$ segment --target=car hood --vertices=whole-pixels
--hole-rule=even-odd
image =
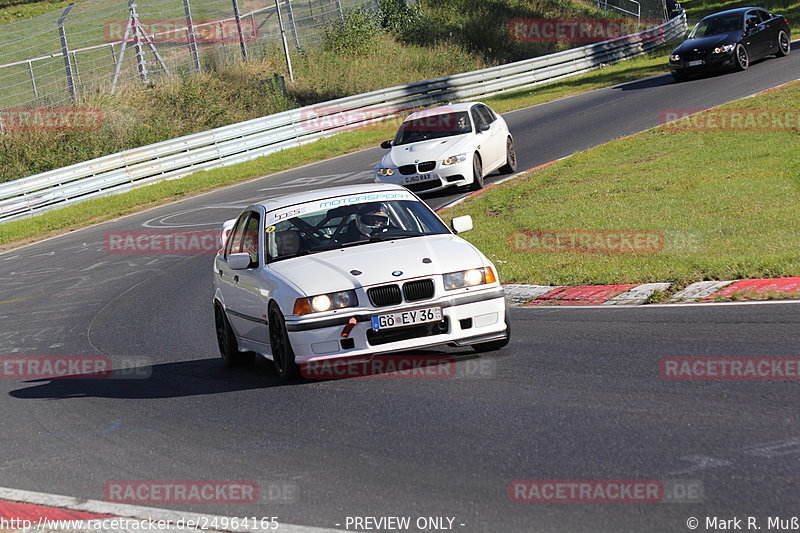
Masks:
[[[699,38],[686,40],[677,48],[673,52],[673,54],[678,54],[687,52],[695,49],[702,50],[708,50],[724,44],[732,44],[738,42],[741,36],[741,31],[724,34],[720,34]]]
[[[384,157],[380,165],[386,167],[407,165],[427,161],[441,161],[447,157],[465,152],[471,138],[470,134],[460,135],[413,143],[393,147]]]
[[[313,254],[276,262],[267,266],[298,287],[308,296],[410,279],[484,266],[484,257],[471,244],[451,234],[402,239],[366,244]],[[400,276],[394,276],[392,272],[402,272]],[[354,275],[351,271],[358,271],[362,274]],[[427,257],[431,262],[423,262]]]

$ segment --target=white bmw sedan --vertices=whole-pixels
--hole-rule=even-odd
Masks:
[[[497,170],[503,173],[513,173],[518,166],[512,136],[504,119],[483,103],[474,102],[457,104],[422,110],[409,115],[401,125],[393,140],[384,141],[380,147],[390,150],[375,167],[375,182],[403,185],[414,192],[431,192],[454,186],[469,186],[473,191],[484,187],[484,177]]]
[[[471,346],[477,351],[496,350],[509,343],[510,327],[505,298],[493,264],[479,250],[456,234],[473,228],[470,216],[454,218],[452,231],[424,202],[402,186],[368,184],[333,188],[285,196],[247,207],[238,218],[223,224],[223,246],[214,260],[214,308],[219,349],[226,366],[250,362],[256,354],[272,360],[281,379],[296,378],[300,363],[400,351],[440,345]]]

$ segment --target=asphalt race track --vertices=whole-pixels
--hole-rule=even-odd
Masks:
[[[0,355],[108,355],[152,363],[150,379],[0,380],[4,424],[0,441],[0,486],[100,500],[109,480],[254,480],[263,490],[260,504],[159,505],[180,510],[237,516],[278,516],[280,522],[343,529],[348,516],[454,517],[454,531],[575,531],[685,531],[688,517],[707,517],[755,516],[765,531],[767,517],[797,514],[800,437],[796,382],[667,381],[659,376],[659,361],[666,356],[800,356],[800,304],[784,303],[660,306],[619,309],[529,308],[512,310],[514,337],[507,349],[475,359],[469,350],[445,350],[458,358],[459,375],[452,379],[353,379],[280,385],[269,363],[250,368],[223,369],[217,350],[211,304],[211,255],[110,255],[103,250],[104,233],[151,228],[214,229],[249,203],[301,188],[371,180],[370,168],[383,151],[375,148],[201,195],[0,255]],[[795,42],[791,56],[754,63],[746,72],[676,83],[666,74],[506,114],[515,137],[522,170],[658,124],[663,109],[710,107],[800,78],[800,52]],[[654,480],[703,488],[690,503],[514,503],[508,496],[509,483],[519,479],[595,479]],[[452,200],[455,194],[430,198],[436,208]]]

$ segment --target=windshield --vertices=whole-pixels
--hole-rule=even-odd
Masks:
[[[382,241],[450,233],[448,229],[428,207],[416,200],[366,202],[349,205],[341,205],[337,202],[323,202],[337,205],[304,213],[269,225],[265,228],[268,262],[272,262],[310,254]]]
[[[406,121],[401,126],[393,142],[394,146],[428,140],[464,134],[472,132],[472,126],[468,111],[451,112],[425,116]]]
[[[708,36],[723,34],[739,31],[743,29],[743,17],[739,14],[733,14],[707,18],[700,21],[691,32],[689,36],[690,39],[700,38]]]

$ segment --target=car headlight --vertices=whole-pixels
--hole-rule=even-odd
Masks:
[[[670,56],[670,60],[673,61],[680,61],[680,55],[678,54],[673,54],[671,55]]]
[[[733,44],[727,44],[720,47],[715,48],[713,52],[716,54],[724,53],[732,51],[735,47],[735,45]]]
[[[395,173],[394,169],[390,168],[381,168],[376,172],[381,176],[390,176],[394,174]]]
[[[293,314],[298,315],[302,315],[350,307],[354,307],[358,305],[358,299],[355,290],[344,291],[324,294],[313,296],[306,298],[300,298],[296,300]]]
[[[465,161],[466,157],[466,152],[461,154],[455,155],[450,156],[443,160],[442,166],[446,166],[451,165],[461,162]]]
[[[453,290],[461,288],[475,286],[485,284],[494,283],[497,279],[491,267],[483,267],[485,268],[472,269],[444,274],[443,278],[445,290]]]

